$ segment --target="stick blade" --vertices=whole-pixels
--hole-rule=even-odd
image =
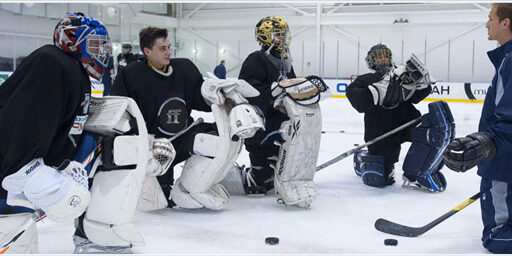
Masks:
[[[417,237],[421,235],[425,232],[422,228],[410,227],[395,223],[385,219],[380,218],[375,222],[374,227],[378,230],[385,233],[399,236],[408,237]]]

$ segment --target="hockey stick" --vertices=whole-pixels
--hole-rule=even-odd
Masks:
[[[182,135],[187,132],[192,128],[197,125],[205,121],[204,120],[202,117],[200,117],[194,121],[191,125],[175,134],[173,137],[169,138],[169,142],[171,142]]]
[[[481,195],[480,192],[456,206],[452,209],[446,213],[429,223],[421,227],[411,227],[399,224],[380,218],[376,221],[374,225],[376,229],[382,232],[395,235],[407,237],[417,237],[425,233],[442,222],[463,209],[472,203],[480,198]]]
[[[338,156],[318,166],[317,166],[316,170],[317,172],[343,159],[353,154],[357,151],[363,148],[373,144],[398,132],[410,126],[415,124],[421,120],[421,116],[417,118],[408,122],[372,140],[364,144],[358,146],[350,150],[345,152]]]

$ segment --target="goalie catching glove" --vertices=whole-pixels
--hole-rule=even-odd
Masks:
[[[149,135],[149,148],[150,148],[148,165],[146,169],[146,174],[153,176],[160,176],[166,173],[173,161],[176,155],[175,149],[169,139],[165,138],[154,138],[154,135]]]
[[[464,137],[455,139],[448,145],[447,150],[444,155],[444,161],[447,167],[458,172],[464,172],[472,168],[482,161],[489,161],[493,159],[496,153],[495,145],[491,135],[485,132],[477,132]]]
[[[27,207],[35,209],[42,209],[47,215],[51,219],[55,221],[66,221],[80,216],[85,210],[90,202],[90,197],[87,172],[80,163],[73,161],[65,160],[61,166],[57,169],[45,165],[42,158],[37,158],[28,163],[15,173],[5,177],[2,183],[2,187],[8,191],[7,201],[9,205]]]

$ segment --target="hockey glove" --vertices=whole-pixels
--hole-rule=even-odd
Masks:
[[[149,160],[148,165],[146,171],[147,174],[153,176],[160,176],[166,173],[169,168],[174,160],[176,153],[174,148],[171,142],[166,138],[159,138],[155,139],[151,134],[149,139],[150,145],[150,149]]]
[[[482,161],[490,161],[495,156],[496,150],[492,137],[489,133],[483,132],[477,132],[464,137],[454,139],[448,146],[444,156],[444,161],[447,167],[458,172],[464,172],[472,168]]]
[[[38,158],[33,160],[24,166],[18,171],[6,177],[2,183],[2,187],[8,191],[8,203],[11,205],[17,205],[26,206],[31,203],[37,209],[41,209],[46,213],[48,217],[55,221],[66,221],[80,216],[85,210],[90,202],[90,194],[88,188],[88,177],[87,172],[80,163],[73,161],[65,160],[61,166],[57,169],[45,165],[42,158]]]
[[[403,99],[402,88],[399,81],[398,76],[391,76],[390,81],[385,94],[384,98],[382,102],[382,107],[388,109],[392,109],[396,107],[401,103],[403,102]]]

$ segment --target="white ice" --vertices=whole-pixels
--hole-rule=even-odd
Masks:
[[[395,165],[395,185],[381,189],[365,186],[353,170],[353,156],[349,157],[317,173],[315,177],[317,197],[309,210],[287,207],[276,203],[277,196],[258,197],[232,196],[226,209],[218,212],[205,210],[191,211],[176,209],[167,209],[148,213],[136,212],[135,223],[145,238],[145,246],[135,247],[135,253],[152,254],[382,254],[487,254],[480,241],[482,227],[479,202],[474,203],[423,235],[416,238],[397,237],[379,232],[373,226],[376,219],[384,218],[411,226],[423,226],[479,191],[479,177],[474,169],[462,174],[443,169],[448,185],[444,193],[434,194],[401,188],[402,174],[401,166],[410,143],[405,143],[402,147],[400,162]],[[354,147],[354,143],[363,143],[363,115],[356,112],[346,99],[333,98],[321,102],[323,118],[323,127],[328,133],[323,133],[318,164],[322,163]],[[40,240],[40,252],[47,254],[63,253],[68,254],[73,252],[72,235],[74,231],[72,223],[61,224],[46,220],[38,224]],[[455,119],[457,136],[463,136],[477,130],[482,104],[474,103],[449,103]],[[264,239],[271,236],[280,237],[280,244],[271,246],[265,244]],[[385,246],[383,241],[387,238],[398,239],[398,246]],[[239,159],[238,163],[249,164],[248,156],[245,151]],[[416,106],[423,113],[427,112],[427,101]],[[195,117],[204,114],[194,113]],[[179,169],[174,176],[179,175]]]

